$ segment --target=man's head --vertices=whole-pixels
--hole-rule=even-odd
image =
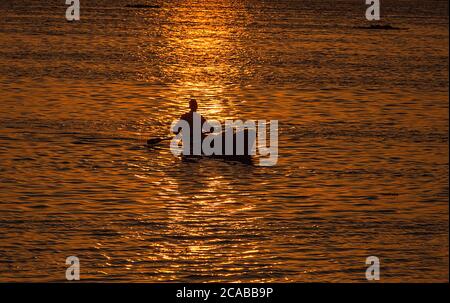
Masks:
[[[191,99],[189,102],[189,108],[192,110],[190,111],[196,112],[198,107],[197,102],[195,99]]]

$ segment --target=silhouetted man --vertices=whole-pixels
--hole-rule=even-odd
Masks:
[[[189,102],[189,105],[190,111],[181,115],[180,120],[185,120],[190,125],[191,135],[192,137],[192,132],[194,128],[193,120],[194,116],[194,114],[198,114],[200,118],[200,122],[201,122],[200,128],[202,128],[203,124],[207,121],[204,117],[197,113],[198,105],[196,100],[195,99],[191,99]]]
[[[180,120],[184,120],[189,124],[190,134],[190,154],[193,155],[195,150],[193,145],[197,145],[200,149],[197,149],[201,155],[201,146],[203,139],[207,134],[203,132],[202,128],[205,122],[207,123],[207,121],[204,117],[197,113],[198,105],[196,99],[191,99],[189,102],[190,111],[181,115]],[[194,123],[194,118],[197,118],[197,123]],[[178,130],[175,134],[179,134]]]

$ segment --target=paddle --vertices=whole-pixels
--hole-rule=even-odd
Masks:
[[[154,145],[160,143],[160,142],[170,140],[174,138],[171,136],[169,136],[167,137],[151,138],[147,140],[147,145]],[[205,132],[207,133],[203,133],[203,135],[210,134],[212,134],[209,132]]]
[[[170,140],[174,137],[160,137],[158,138],[151,138],[147,140],[147,145],[152,145],[157,144],[163,141]]]

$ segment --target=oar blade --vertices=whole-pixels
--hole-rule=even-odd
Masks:
[[[151,138],[147,140],[147,145],[153,145],[158,143],[162,141],[161,138]]]
[[[160,137],[158,138],[151,138],[147,140],[147,145],[154,145],[166,140],[170,140],[172,138],[170,137]]]

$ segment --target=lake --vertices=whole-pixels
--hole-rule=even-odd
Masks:
[[[382,1],[381,21],[400,28],[396,30],[366,30],[365,1],[224,0],[220,1],[192,0],[159,1],[154,8],[130,8],[125,5],[149,2],[128,0],[81,0],[81,21],[66,22],[64,1],[2,0],[0,6],[0,282],[30,282],[65,281],[66,257],[77,256],[81,263],[81,281],[162,282],[365,282],[366,257],[377,256],[381,264],[381,282],[448,282],[448,157],[448,83],[448,1]],[[171,154],[167,141],[148,149],[144,142],[149,138],[169,135],[171,122],[187,111],[190,97],[198,100],[200,113],[211,120],[246,119],[279,120],[279,155],[277,165],[268,167],[210,159],[185,162]]]

